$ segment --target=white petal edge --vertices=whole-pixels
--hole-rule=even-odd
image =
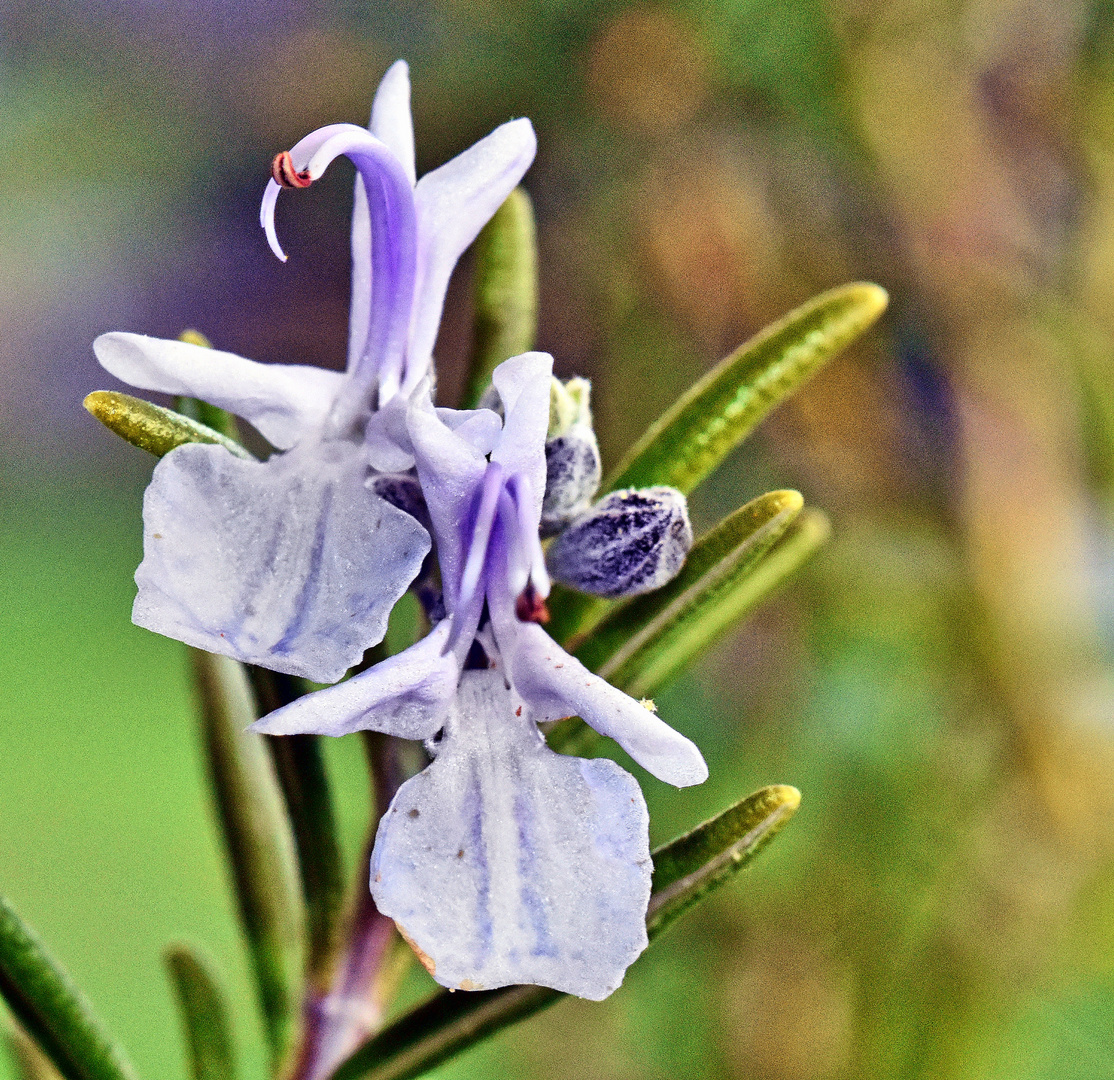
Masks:
[[[508,674],[517,691],[536,710],[538,722],[578,715],[599,733],[616,741],[633,759],[659,779],[681,788],[701,783],[708,778],[708,768],[697,746],[631,697],[606,682],[565,651],[536,624],[520,622],[507,666]],[[506,629],[497,628],[500,647],[505,648]]]
[[[405,390],[416,384],[426,373],[435,343],[449,279],[457,261],[513,189],[532,163],[536,150],[536,137],[529,119],[518,119],[503,125],[452,160],[422,177],[415,189],[418,226],[418,269],[414,307],[412,315]]]
[[[247,419],[277,448],[286,449],[322,426],[346,378],[340,373],[309,366],[259,363],[233,354],[188,343],[124,332],[111,332],[97,337],[93,346],[97,359],[106,370],[125,383],[141,389],[196,398]]]
[[[271,735],[312,734],[339,736],[362,730],[378,731],[408,739],[429,739],[441,728],[455,692],[460,672],[459,662],[453,653],[442,655],[449,627],[444,620],[429,634],[414,645],[341,683],[302,697],[255,722],[250,730]]]

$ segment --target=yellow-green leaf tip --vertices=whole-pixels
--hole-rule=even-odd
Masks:
[[[105,426],[133,445],[160,457],[179,446],[189,443],[218,444],[240,458],[250,459],[251,455],[239,444],[211,428],[171,410],[123,393],[112,391],[93,391],[83,400],[84,407]]]

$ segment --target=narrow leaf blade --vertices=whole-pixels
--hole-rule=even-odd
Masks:
[[[755,856],[788,822],[800,806],[800,791],[788,785],[775,785],[761,789],[684,835],[659,848],[654,854],[653,891],[647,915],[647,932],[652,939],[686,910],[747,865]]]
[[[237,1073],[227,1005],[224,994],[207,966],[194,951],[183,945],[168,950],[164,957],[181,1016],[193,1080],[234,1080]]]
[[[298,888],[293,839],[269,753],[261,737],[243,730],[257,718],[250,687],[242,666],[229,658],[191,649],[201,702],[203,743],[240,912],[249,948],[258,995],[273,1059],[279,1061],[289,1046],[304,915]]]
[[[307,976],[320,990],[327,988],[339,945],[340,926],[345,897],[345,881],[331,794],[318,735],[292,735],[277,737],[265,736],[271,751],[293,829],[307,918]]]
[[[760,332],[700,379],[641,437],[605,484],[603,490],[663,484],[689,493],[777,405],[796,390],[825,363],[871,326],[883,312],[889,299],[885,291],[872,283],[853,283],[819,295]]]
[[[3,1035],[8,1050],[15,1080],[59,1080],[61,1075],[53,1063],[17,1023],[12,1021]]]
[[[450,993],[444,990],[407,1014],[364,1045],[336,1070],[331,1080],[406,1080],[424,1073],[499,1030],[532,1015],[567,995],[538,986],[514,986],[492,991]],[[745,866],[779,832],[799,806],[800,796],[795,788],[781,785],[763,788],[687,834],[653,851],[654,889],[647,917],[647,932],[651,941],[683,912]]]
[[[0,896],[0,993],[21,1025],[67,1080],[134,1080],[136,1074],[121,1050],[105,1031],[86,1000],[68,975],[50,955],[34,930],[23,921],[6,899]]]
[[[694,544],[679,574],[663,588],[635,599],[609,613],[574,649],[577,657],[591,669],[598,672],[606,665],[614,671],[683,619],[699,619],[704,604],[729,579],[747,574],[786,530],[803,508],[803,499],[797,491],[781,490],[762,495],[736,510]]]
[[[133,445],[160,458],[179,446],[189,443],[200,443],[221,445],[239,458],[252,459],[252,455],[237,442],[218,431],[184,415],[132,396],[114,391],[93,391],[83,400],[84,407],[108,428]]]
[[[779,541],[752,559],[744,553],[736,562],[714,570],[689,596],[680,598],[675,611],[669,611],[645,629],[631,648],[626,647],[602,664],[598,673],[634,697],[652,696],[776,589],[819,549],[831,533],[827,517],[819,511],[807,510],[788,525]]]
[[[345,881],[332,796],[318,736],[312,735],[262,737],[271,755],[293,832],[301,888],[306,910],[307,974],[317,992],[325,993],[339,947],[340,921],[345,899]],[[258,715],[266,715],[311,691],[310,684],[299,678],[250,665],[246,670],[254,692]]]
[[[490,382],[492,370],[502,361],[533,348],[536,334],[538,303],[538,277],[536,227],[531,200],[523,188],[515,188],[476,239],[474,347],[468,386],[463,401],[463,407],[474,407]]]

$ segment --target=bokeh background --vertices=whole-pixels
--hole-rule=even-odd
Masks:
[[[89,342],[110,328],[172,336],[192,325],[222,347],[259,359],[341,366],[346,330],[350,173],[344,165],[278,211],[289,264],[272,259],[256,219],[271,156],[327,121],[365,122],[377,78],[398,55],[411,61],[420,169],[437,165],[510,116],[532,116],[541,148],[526,182],[538,208],[542,261],[541,343],[565,374],[591,375],[604,458],[611,462],[683,388],[745,337],[820,289],[859,278],[883,283],[894,299],[884,322],[771,418],[692,500],[700,527],[768,488],[794,486],[833,517],[835,538],[809,569],[658,701],[662,714],[702,744],[713,772],[705,787],[676,792],[642,776],[660,841],[763,783],[795,783],[805,795],[801,814],[756,866],[654,945],[606,1004],[566,1002],[441,1069],[439,1077],[799,1080],[1106,1080],[1114,1074],[1114,9],[1108,0],[709,0],[631,5],[610,0],[6,0],[0,13],[0,414],[4,430],[0,486],[0,887],[37,926],[150,1078],[186,1075],[159,952],[175,939],[203,945],[232,988],[245,1077],[263,1076],[261,1039],[202,775],[183,648],[129,625],[141,496],[152,462],[99,427],[79,406],[84,392],[117,385],[96,368]],[[359,746],[342,739],[328,746],[353,875],[367,811]],[[455,279],[439,349],[442,402],[459,393],[469,341],[468,260]]]

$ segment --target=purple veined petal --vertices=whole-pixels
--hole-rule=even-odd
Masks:
[[[391,66],[381,81],[374,99],[369,127],[370,132],[390,148],[403,167],[412,187],[416,181],[414,140],[410,109],[410,88],[408,66],[401,59]],[[366,190],[360,176],[355,180],[351,236],[352,276],[349,335],[348,369],[352,370],[361,359],[367,339],[371,301],[371,227]]]
[[[264,462],[240,460],[218,446],[193,444],[177,448],[158,463],[144,498],[144,558],[135,575],[139,590],[133,609],[134,623],[206,650],[321,682],[336,681],[384,636],[389,612],[418,572],[431,544],[428,534],[419,523],[366,488],[367,470],[360,447],[342,442],[310,443]]]
[[[493,373],[492,380],[504,407],[504,421],[502,437],[492,454],[492,460],[502,463],[509,474],[519,473],[528,480],[535,499],[535,532],[540,518],[546,479],[545,443],[549,420],[550,385],[553,359],[548,353],[530,352],[512,358],[499,365]]]
[[[707,780],[708,769],[697,746],[663,721],[653,712],[591,672],[564,650],[535,623],[519,623],[513,628],[496,624],[496,636],[507,664],[508,675],[518,693],[531,705],[539,722],[578,715],[599,733],[616,741],[632,758],[660,780],[684,788]],[[491,604],[492,618],[496,618],[496,604]]]
[[[412,187],[416,182],[414,135],[411,111],[411,89],[408,64],[403,60],[398,60],[387,70],[380,83],[374,99],[369,127],[370,132],[389,147],[403,166]]]
[[[137,388],[197,398],[247,419],[274,445],[284,450],[323,426],[345,381],[340,373],[302,365],[263,364],[229,353],[187,343],[122,332],[112,332],[97,337],[93,349],[102,367],[121,380]]]
[[[394,919],[421,953],[434,978],[443,985],[468,991],[514,984],[539,984],[596,1001],[619,987],[626,968],[646,947],[645,914],[651,888],[647,811],[636,781],[611,761],[580,759],[556,754],[547,748],[528,709],[506,686],[498,671],[465,671],[433,764],[401,787],[378,827],[371,868],[371,892],[380,911]]]
[[[341,398],[334,422],[342,430],[370,408],[370,390],[379,385],[381,406],[394,394],[401,380],[415,286],[417,234],[413,190],[404,168],[390,148],[367,131],[354,125],[332,125],[329,136],[317,144],[303,170],[311,181],[320,177],[331,162],[341,155],[349,156],[357,168],[366,193],[370,233],[368,263],[370,267],[367,333],[363,348],[349,372],[350,383]],[[261,212],[268,239],[280,257],[273,217],[275,193],[269,189]],[[299,142],[298,147],[315,138],[316,133]]]
[[[506,592],[515,597],[525,589],[530,577],[531,562],[529,549],[522,543],[518,521],[518,508],[510,492],[505,487],[500,493],[498,506],[500,534],[507,539],[501,546],[498,553],[493,552],[491,561],[497,572],[505,576],[508,583]]]
[[[339,736],[362,730],[373,730],[413,740],[430,738],[442,727],[456,690],[460,672],[460,659],[444,649],[450,625],[444,621],[416,644],[339,684],[305,696],[257,721],[250,730],[273,735],[316,734]]]
[[[489,463],[480,485],[466,557],[457,594],[451,604],[453,626],[448,645],[452,648],[466,633],[473,634],[480,619],[485,590],[484,572],[488,559],[488,550],[500,498],[503,492],[503,469],[498,463]]]
[[[520,473],[510,478],[508,486],[513,503],[514,519],[517,535],[516,545],[520,548],[526,567],[525,577],[519,585],[515,585],[515,593],[526,587],[526,577],[531,581],[536,592],[543,598],[549,595],[551,585],[539,533],[539,523],[536,508],[538,503],[525,476]]]
[[[353,371],[363,355],[367,341],[370,316],[372,267],[371,260],[371,226],[367,195],[362,176],[357,173],[354,182],[351,230],[351,277],[349,335],[346,371]]]
[[[438,417],[428,397],[420,388],[412,395],[406,421],[414,449],[417,470],[430,512],[448,608],[454,611],[466,554],[466,542],[462,527],[472,511],[474,498],[488,465],[485,456],[470,443],[452,431]]]
[[[518,119],[500,127],[449,162],[420,178],[415,189],[418,223],[418,271],[404,390],[416,384],[427,372],[437,334],[449,278],[459,258],[523,176],[533,160],[537,141],[530,120]]]

